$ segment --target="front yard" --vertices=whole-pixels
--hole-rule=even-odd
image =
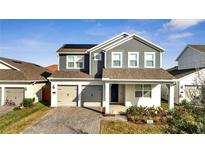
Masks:
[[[24,108],[20,110],[11,111],[5,114],[0,117],[0,133],[3,134],[14,134],[22,132],[24,129],[31,125],[31,123],[38,119],[47,113],[52,109],[50,108],[43,103],[41,102],[34,104],[32,107]]]
[[[101,123],[100,133],[103,134],[163,134],[166,127],[166,125],[154,124],[134,124],[130,122],[120,121],[118,120],[114,121],[102,120]]]

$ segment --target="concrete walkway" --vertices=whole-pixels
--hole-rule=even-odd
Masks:
[[[76,107],[60,107],[56,108],[38,121],[34,123],[31,127],[27,128],[23,133],[28,134],[87,134],[87,133],[91,134],[95,134],[99,133],[100,129],[100,121],[102,117],[101,113],[96,112],[88,109]]]
[[[10,111],[13,111],[11,110],[15,107],[11,106],[13,107],[9,106],[0,106],[0,116],[1,116],[6,113]]]

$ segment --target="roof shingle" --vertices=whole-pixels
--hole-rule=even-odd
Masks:
[[[15,67],[19,69],[21,71],[18,71],[14,69],[10,69],[6,70],[2,69],[0,71],[0,80],[35,80],[44,81],[48,80],[46,79],[51,73],[50,71],[45,68],[40,66],[36,64],[31,63],[17,60],[1,57],[0,56],[0,60],[4,61],[6,63]]]

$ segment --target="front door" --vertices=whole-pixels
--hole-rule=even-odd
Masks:
[[[112,84],[111,87],[111,102],[118,102],[118,86],[119,88],[118,84]]]

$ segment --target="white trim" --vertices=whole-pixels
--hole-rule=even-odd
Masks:
[[[163,53],[162,51],[160,54],[160,68],[162,68],[163,63],[162,59]]]
[[[156,64],[155,66],[155,52],[144,52],[144,64],[145,68],[155,68]],[[151,66],[147,66],[146,61],[146,55],[148,54],[152,54],[153,56],[153,66],[149,67]]]
[[[102,53],[100,52],[96,53],[93,54],[94,58],[94,61],[101,61],[102,59]],[[100,59],[96,59],[97,54],[98,55],[100,55]]]
[[[83,55],[79,55],[82,56],[83,58],[82,67],[77,67],[76,64],[76,58],[78,55],[67,55],[66,58],[66,69],[84,69],[85,56]],[[68,58],[69,56],[73,56],[74,58],[74,67],[69,67],[68,64]]]
[[[91,53],[96,50],[106,45],[107,44],[112,42],[121,37],[122,37],[126,36],[125,37],[129,36],[129,34],[125,32],[122,33],[116,36],[112,37],[112,38],[105,41],[96,46],[94,46],[94,47],[87,50],[86,52],[90,52]]]
[[[128,67],[131,68],[139,68],[139,52],[128,52]],[[136,58],[137,62],[137,66],[130,66],[130,61],[129,56],[132,54],[136,54],[137,56],[137,60]]]
[[[60,62],[60,58],[59,54],[57,54],[58,64],[58,70],[59,72]]]
[[[108,46],[102,49],[105,51],[107,51],[113,49],[113,48],[122,44],[134,38],[140,40],[142,40],[155,47],[163,51],[165,50],[165,49],[147,40],[136,34],[134,34],[130,35],[130,36],[123,39]]]
[[[9,82],[13,83],[17,82],[22,83],[27,82],[25,83],[36,82],[47,82],[47,80],[0,80],[0,84],[2,82]]]
[[[88,54],[85,52],[58,52],[58,54],[68,54],[72,55],[75,54],[73,55],[80,54]]]
[[[102,81],[130,81],[145,82],[154,82],[152,81],[157,82],[176,82],[177,80],[176,79],[168,80],[163,80],[149,79],[114,79],[106,78],[102,78]]]
[[[122,52],[112,52],[111,57],[111,67],[114,68],[122,68],[122,64],[123,66],[122,62],[123,63],[122,59],[123,61],[123,57],[121,56],[123,56]],[[113,63],[113,55],[115,54],[120,54],[120,66],[114,66]]]
[[[100,79],[92,78],[58,78],[48,77],[50,78],[46,78],[50,81],[53,80],[51,81],[60,80],[72,80],[76,81],[79,80],[83,80],[87,81],[88,80],[93,80],[100,81],[103,79],[99,78]]]
[[[21,70],[17,68],[12,65],[9,64],[2,60],[0,60],[0,62],[6,65],[7,65],[12,68],[18,71],[19,71]]]
[[[104,67],[107,68],[107,54],[108,53],[104,52]]]

